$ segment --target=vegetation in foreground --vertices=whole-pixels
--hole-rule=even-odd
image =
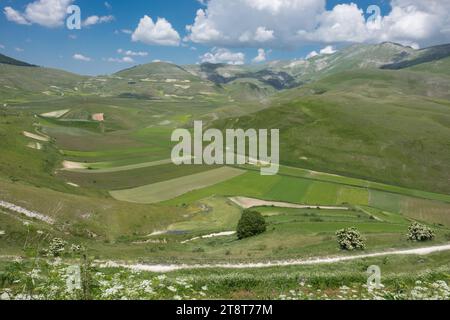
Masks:
[[[253,299],[312,300],[321,299],[338,300],[381,299],[392,300],[417,299],[446,300],[450,299],[450,268],[446,262],[450,257],[449,253],[441,255],[434,255],[423,257],[388,257],[376,259],[366,259],[349,263],[296,267],[288,267],[231,271],[223,269],[189,270],[160,274],[120,268],[107,268],[83,259],[63,260],[59,258],[44,260],[27,259],[0,263],[0,299],[30,299],[34,300],[49,299],[63,300],[82,299],[107,300],[128,299],[148,300],[155,299]],[[367,268],[372,265],[380,265],[382,273],[380,288],[369,286]],[[73,270],[79,270],[79,281],[74,278]]]

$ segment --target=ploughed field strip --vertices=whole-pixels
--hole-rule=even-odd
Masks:
[[[93,164],[85,163],[74,163],[74,162],[63,164],[63,170],[67,171],[83,173],[107,173],[125,171],[143,168],[163,165],[172,163],[172,159],[164,159],[166,160],[161,160],[134,164],[114,167],[108,168],[95,168],[96,165],[102,165],[94,163]]]
[[[168,200],[197,189],[202,189],[216,184],[233,178],[245,173],[245,171],[229,167],[224,167],[215,169],[200,173],[157,183],[126,190],[112,191],[110,192],[111,196],[118,200],[139,203],[148,204],[160,202]]]

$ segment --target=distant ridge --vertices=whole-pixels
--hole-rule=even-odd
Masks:
[[[381,69],[394,69],[392,70],[402,69],[429,62],[437,61],[443,59],[450,57],[450,44],[443,44],[445,45],[440,45],[422,49],[417,51],[417,56],[413,58],[382,66]]]
[[[36,67],[38,66],[34,65],[21,61],[17,60],[7,56],[0,54],[0,64],[5,64],[18,66],[27,67]]]

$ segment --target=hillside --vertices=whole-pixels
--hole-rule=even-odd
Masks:
[[[14,59],[10,57],[0,54],[0,64],[6,64],[18,66],[35,67],[37,66],[33,65],[32,65],[28,63]]]
[[[402,55],[402,59],[394,63],[384,65],[380,68],[385,69],[392,69],[390,70],[402,69],[412,67],[426,63],[435,62],[439,61],[446,58],[450,57],[450,44],[446,44],[423,49],[416,51],[411,54]]]
[[[34,99],[39,97],[46,98],[53,96],[75,95],[79,89],[81,84],[85,77],[64,71],[55,69],[31,66],[21,66],[9,64],[0,64],[0,97],[6,102],[12,102],[16,100],[30,99]]]
[[[176,79],[181,80],[192,79],[193,77],[190,73],[183,68],[174,64],[163,62],[154,62],[149,64],[139,65],[117,72],[114,76],[137,79],[143,79],[147,78],[163,80],[168,79]]]
[[[366,69],[377,69],[383,66],[400,61],[416,54],[416,50],[394,43],[387,42],[376,45],[359,44],[350,46],[339,51],[333,54],[324,54],[308,59],[299,59],[283,61],[274,61],[262,64],[252,65],[238,65],[216,64],[205,63],[201,65],[187,66],[186,68],[200,77],[211,81],[218,84],[227,84],[236,80],[249,81],[257,81],[261,86],[268,85],[277,90],[286,89],[300,86],[306,83],[318,80],[324,77],[344,71]]]
[[[272,98],[272,107],[248,116],[220,121],[214,125],[223,128],[233,127],[254,128],[279,128],[281,133],[281,158],[283,163],[288,165],[376,180],[419,189],[445,193],[449,193],[450,165],[450,75],[426,74],[408,71],[384,71],[375,69],[343,72],[326,77],[321,80],[301,88],[284,91]]]

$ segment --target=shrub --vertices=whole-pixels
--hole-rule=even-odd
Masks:
[[[85,249],[83,246],[75,244],[71,244],[70,251],[70,252],[74,254],[79,254],[86,250]]]
[[[337,241],[339,245],[342,250],[348,250],[350,251],[360,249],[360,250],[364,250],[366,246],[365,244],[365,240],[361,235],[359,231],[355,228],[346,228],[344,229],[338,230],[336,233]]]
[[[59,238],[54,238],[50,243],[48,250],[49,255],[54,257],[58,257],[64,254],[66,248],[67,242]]]
[[[246,210],[244,211],[240,220],[237,227],[237,235],[240,240],[246,238],[258,235],[266,231],[266,223],[264,217],[259,212]]]
[[[413,241],[426,241],[433,240],[435,236],[435,234],[433,230],[427,226],[419,223],[414,223],[409,227],[407,236],[408,240]]]

